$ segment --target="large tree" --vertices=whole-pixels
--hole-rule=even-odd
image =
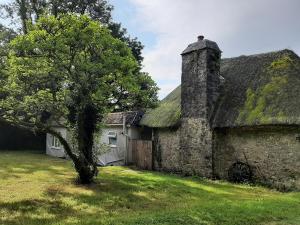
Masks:
[[[117,111],[137,109],[153,107],[158,102],[157,93],[158,89],[156,83],[151,78],[148,73],[141,72],[143,59],[142,54],[143,45],[141,43],[137,38],[132,38],[128,35],[127,31],[120,23],[116,23],[112,18],[112,14],[113,6],[109,4],[107,0],[27,0],[14,0],[10,3],[0,5],[0,7],[5,14],[5,18],[11,18],[11,21],[15,24],[19,24],[22,33],[28,33],[28,27],[32,25],[37,19],[43,15],[51,15],[55,16],[65,13],[87,14],[94,20],[101,22],[104,25],[110,30],[113,37],[117,38],[126,43],[131,50],[139,65],[134,72],[134,74],[138,79],[138,83],[139,87],[142,91],[131,97],[131,101],[130,102],[126,100],[126,105],[123,100],[128,98],[127,92],[120,92],[118,100],[114,110]],[[143,97],[144,101],[140,101]]]
[[[2,116],[5,120],[31,130],[47,132],[57,137],[73,162],[81,183],[90,183],[97,174],[96,162],[93,154],[94,140],[94,135],[105,114],[111,110],[117,101],[120,92],[126,92],[129,96],[140,92],[137,77],[133,75],[137,68],[138,64],[127,45],[118,39],[112,37],[108,29],[104,26],[86,16],[69,15],[41,17],[35,24],[28,27],[27,33],[16,37],[11,43],[11,49],[8,59],[8,76],[1,88],[1,95],[0,106],[2,110]],[[73,134],[75,142],[66,139],[52,127],[57,124],[62,124]]]
[[[8,28],[1,24],[0,25],[0,87],[4,85],[3,84],[8,75],[7,68],[7,58],[9,50],[9,43],[12,39],[16,37],[16,34],[13,30]],[[0,107],[0,115],[2,110]],[[2,97],[0,92],[0,99]]]

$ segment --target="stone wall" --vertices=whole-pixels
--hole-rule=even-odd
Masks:
[[[200,35],[198,41],[189,45],[182,53],[181,116],[179,128],[175,129],[161,128],[155,128],[153,132],[154,145],[153,154],[154,163],[153,167],[157,170],[180,172],[186,175],[197,175],[208,178],[217,177],[223,179],[228,179],[228,172],[234,163],[238,162],[245,167],[249,164],[254,180],[283,190],[292,189],[300,189],[300,127],[282,126],[274,126],[264,127],[258,126],[251,128],[219,129],[213,129],[212,122],[214,116],[217,110],[217,102],[222,88],[220,72],[220,64],[221,52],[216,43],[205,39]]]
[[[153,132],[154,145],[153,152],[153,166],[154,170],[163,171],[174,172],[176,173],[181,171],[181,164],[179,158],[179,142],[180,134],[179,129],[173,128],[174,129],[163,128],[165,129],[159,128],[161,129],[155,129]]]
[[[220,80],[220,76],[219,72],[220,68],[220,60],[221,54],[217,44],[208,40],[204,40],[202,36],[196,43],[189,45],[182,55],[181,100],[181,116],[180,139],[180,160],[183,173],[187,175],[198,175],[203,177],[212,178],[212,141],[211,116],[213,115],[215,103],[219,95]]]
[[[198,175],[204,177],[211,178],[212,176],[212,132],[209,125],[205,119],[195,118],[183,118],[180,129],[181,133],[180,146],[180,161],[182,165],[182,169],[184,174],[189,175]]]
[[[213,162],[214,166],[214,174],[219,178],[224,179],[228,179],[228,171],[232,164],[238,161],[249,164],[253,171],[254,178],[256,182],[262,183],[281,190],[287,190],[300,189],[300,143],[299,139],[300,131],[299,127],[275,127],[269,127],[249,129],[241,128],[215,130],[215,144],[213,152],[214,158]]]

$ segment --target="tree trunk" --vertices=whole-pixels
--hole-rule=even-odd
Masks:
[[[66,139],[62,137],[61,133],[57,131],[50,128],[40,128],[39,131],[43,132],[48,133],[58,138],[68,156],[70,157],[74,164],[76,170],[78,174],[78,182],[82,184],[88,184],[92,183],[95,177],[98,173],[97,165],[93,155],[93,145],[94,141],[93,138],[96,126],[94,108],[88,107],[87,106],[83,113],[80,113],[78,120],[77,131],[77,138],[79,154],[74,154],[69,144]],[[10,124],[27,129],[32,131],[36,131],[34,126],[31,126],[27,123],[14,122],[10,121]],[[0,121],[5,121],[1,117]]]
[[[94,155],[93,151],[94,139],[94,134],[96,129],[96,125],[97,121],[96,116],[97,114],[94,107],[91,105],[86,105],[83,110],[83,111],[79,113],[78,117],[77,126],[77,139],[79,154],[79,160],[75,165],[76,169],[79,174],[79,181],[82,183],[87,184],[92,182],[94,177],[97,176],[98,172],[97,166]]]
[[[58,5],[57,0],[52,0],[51,3],[52,3],[51,8],[51,12],[53,16],[54,14],[54,17],[57,17],[58,15]]]
[[[28,15],[26,14],[28,13],[27,4],[26,0],[19,0],[17,1],[16,1],[19,6],[19,11],[18,13],[20,17],[22,25],[22,30],[24,34],[27,34],[28,31],[27,26]]]
[[[75,155],[72,151],[67,141],[63,138],[59,132],[49,129],[45,131],[57,137],[64,148],[66,153],[70,157],[74,164],[76,170],[78,174],[78,182],[82,184],[88,184],[92,183],[95,176],[97,176],[98,172],[97,166],[95,162],[93,160],[91,161],[87,160],[87,159],[83,153],[83,147],[85,146],[81,146],[79,150],[79,156]],[[78,136],[80,137],[79,133]]]
[[[77,162],[74,162],[75,168],[78,173],[78,179],[79,183],[84,184],[89,184],[93,182],[95,177],[98,173],[98,170],[96,164],[92,163],[90,163],[86,160],[84,158],[80,158]]]

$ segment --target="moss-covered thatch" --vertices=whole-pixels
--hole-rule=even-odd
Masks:
[[[181,90],[180,86],[179,86],[169,94],[166,98],[161,101],[158,107],[149,111],[145,114],[140,122],[141,125],[143,125],[151,127],[170,127],[175,126],[178,122],[180,118],[181,108]]]
[[[216,113],[213,117],[213,127],[226,127],[247,126],[262,125],[281,124],[288,125],[292,124],[296,125],[300,125],[300,59],[295,53],[289,50],[283,50],[281,51],[226,59],[222,59],[221,64],[221,75],[225,78],[225,82],[222,88],[218,102]],[[153,127],[172,127],[179,123],[180,114],[181,91],[179,86],[168,96],[163,100],[157,108],[146,113],[142,120],[142,125]]]
[[[245,56],[223,60],[223,65],[221,69],[222,76],[225,76],[225,82],[218,106],[219,110],[215,116],[214,127],[221,127],[247,126],[260,125],[282,124],[286,125],[293,124],[300,124],[300,59],[295,53],[289,50],[283,50],[281,51],[249,56]]]

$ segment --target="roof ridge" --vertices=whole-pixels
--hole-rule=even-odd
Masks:
[[[300,125],[300,108],[298,107],[300,103],[300,75],[300,58],[295,52],[289,49],[282,50],[231,58],[222,59],[220,73],[226,80],[220,91],[218,102],[219,109],[215,116],[213,123],[214,127],[253,126],[264,124],[274,125],[275,124],[283,124],[287,125],[296,124]],[[174,89],[160,102],[158,107],[147,111],[140,124],[144,126],[155,127],[172,127],[177,126],[180,121],[181,109],[181,85],[179,85]],[[284,67],[285,60],[284,56],[288,56],[296,62],[295,66],[288,68]],[[267,74],[271,71],[265,70],[274,62],[278,64],[278,70],[272,72],[272,74]]]
[[[220,59],[223,60],[229,60],[241,58],[246,57],[255,57],[268,56],[274,54],[282,53],[286,52],[294,55],[298,57],[299,58],[298,54],[296,54],[293,50],[289,49],[285,48],[287,49],[285,49],[274,51],[267,52],[254,54],[248,55],[243,55],[231,57],[225,58]]]

